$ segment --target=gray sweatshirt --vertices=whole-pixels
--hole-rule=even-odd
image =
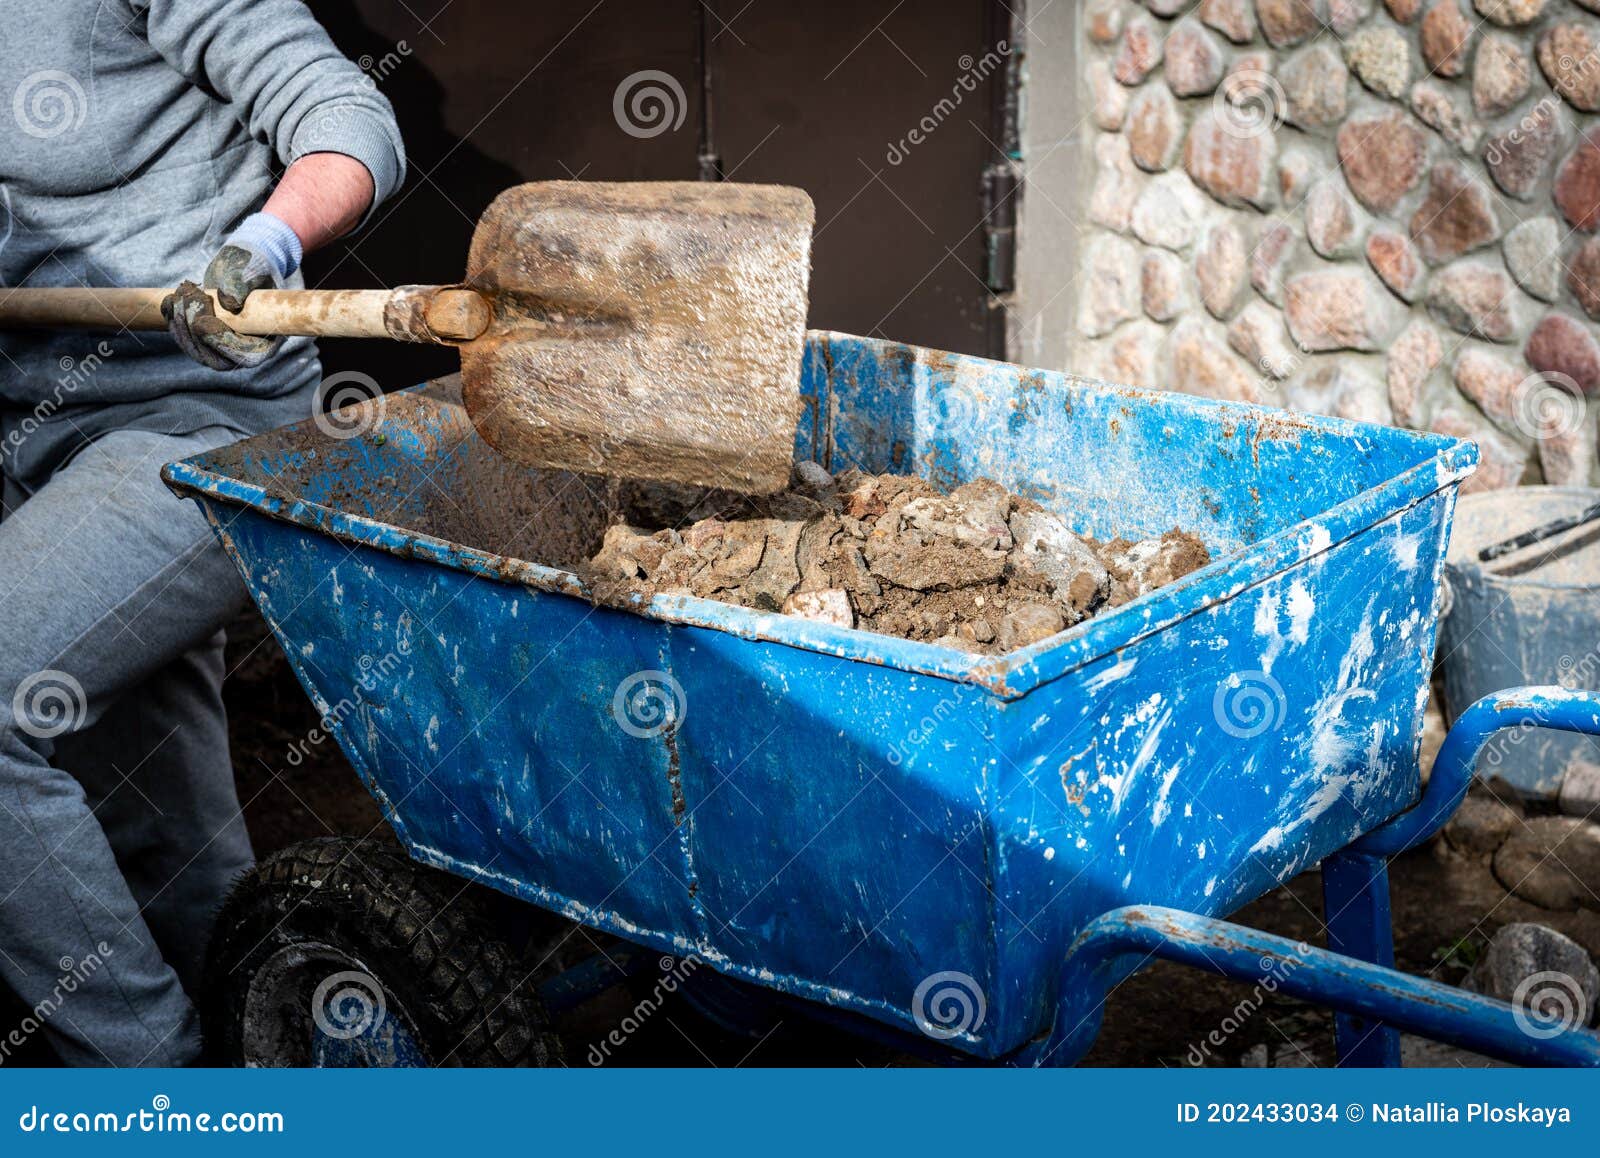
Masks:
[[[184,278],[197,279],[231,228],[262,204],[274,180],[273,166],[319,150],[344,153],[365,163],[376,184],[375,206],[389,196],[405,176],[402,144],[389,104],[366,74],[340,54],[300,0],[0,0],[0,295],[17,286],[172,286]],[[290,339],[275,358],[254,371],[211,372],[185,358],[165,333],[0,332],[0,472],[33,487],[87,441],[114,428],[184,433],[219,424],[247,434],[310,416],[320,372],[314,342]]]

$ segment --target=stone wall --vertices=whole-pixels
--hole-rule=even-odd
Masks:
[[[1469,490],[1535,481],[1588,486],[1596,468],[1594,403],[1600,374],[1600,142],[1600,0],[1083,0],[1077,46],[1095,171],[1084,208],[1071,360],[1075,367],[1117,381],[1279,405],[1474,437],[1484,461]]]

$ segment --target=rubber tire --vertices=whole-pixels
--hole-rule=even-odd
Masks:
[[[562,1047],[527,979],[528,970],[495,934],[472,887],[458,877],[417,864],[388,842],[336,836],[300,842],[267,857],[241,878],[222,907],[210,946],[200,1016],[211,1065],[245,1065],[244,1015],[253,977],[274,954],[297,944],[324,944],[358,959],[405,1012],[405,1023],[431,1066],[549,1066],[562,1064]]]

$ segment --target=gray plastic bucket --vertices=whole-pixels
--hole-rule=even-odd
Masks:
[[[1452,723],[1463,710],[1483,695],[1520,684],[1555,684],[1600,691],[1600,525],[1573,532],[1484,566],[1476,561],[1479,549],[1559,517],[1574,514],[1600,499],[1600,491],[1582,488],[1523,487],[1464,496],[1459,503],[1445,570],[1447,596],[1439,643],[1447,719]],[[1503,781],[1525,797],[1558,800],[1564,780],[1590,782],[1600,759],[1600,744],[1593,738],[1544,729],[1522,729],[1500,733],[1479,757],[1478,776]],[[1551,543],[1562,545],[1578,540],[1583,546],[1532,570],[1516,573],[1524,561],[1546,557]]]

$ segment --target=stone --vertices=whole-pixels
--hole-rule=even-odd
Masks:
[[[1145,7],[1155,15],[1169,19],[1175,16],[1185,8],[1193,0],[1144,0]]]
[[[1600,764],[1574,758],[1568,764],[1564,772],[1558,795],[1558,806],[1565,815],[1588,818],[1600,811]]]
[[[1480,462],[1475,472],[1461,484],[1459,491],[1462,495],[1510,488],[1518,485],[1525,471],[1526,454],[1520,446],[1508,440],[1483,421],[1468,418],[1454,411],[1446,411],[1435,416],[1432,426],[1434,432],[1450,437],[1475,441],[1480,449]]]
[[[1240,138],[1275,133],[1282,123],[1285,103],[1281,87],[1272,74],[1272,61],[1269,53],[1243,53],[1235,60],[1234,65],[1223,79],[1214,106],[1223,128],[1232,135]]]
[[[1300,357],[1289,341],[1281,312],[1263,302],[1253,301],[1248,303],[1228,329],[1227,338],[1230,346],[1247,360],[1259,371],[1279,380],[1287,379],[1299,364]]]
[[[1433,167],[1427,195],[1411,219],[1410,232],[1426,262],[1438,264],[1487,245],[1498,239],[1500,232],[1490,192],[1463,167],[1453,162],[1443,162]]]
[[[1539,217],[1521,223],[1508,232],[1503,242],[1502,251],[1508,270],[1526,293],[1545,302],[1553,302],[1559,294],[1559,252],[1561,241],[1561,228],[1552,217]]]
[[[1375,94],[1396,100],[1405,93],[1411,79],[1411,64],[1410,49],[1405,37],[1398,29],[1374,24],[1360,30],[1346,40],[1344,48],[1346,63],[1358,79]]]
[[[1313,250],[1325,258],[1338,259],[1353,253],[1358,243],[1356,209],[1340,182],[1323,181],[1314,187],[1305,202],[1305,223],[1307,238]]]
[[[1281,65],[1278,75],[1285,98],[1284,119],[1296,126],[1307,130],[1330,128],[1343,120],[1346,114],[1348,71],[1338,52],[1324,42],[1318,42],[1298,51]]]
[[[1183,137],[1183,123],[1175,99],[1164,86],[1152,85],[1141,88],[1128,105],[1126,134],[1132,159],[1139,168],[1152,172],[1163,171],[1171,167],[1178,157]]]
[[[1214,323],[1191,317],[1179,322],[1170,335],[1169,348],[1173,387],[1180,392],[1208,398],[1253,402],[1260,401],[1256,378],[1228,347]]]
[[[1102,60],[1095,60],[1088,65],[1087,74],[1091,92],[1093,117],[1097,128],[1109,132],[1115,132],[1122,128],[1126,119],[1129,103],[1128,89],[1116,81],[1112,74],[1109,64]]]
[[[1248,258],[1245,240],[1238,226],[1229,221],[1211,225],[1202,238],[1195,259],[1195,269],[1202,301],[1209,313],[1221,320],[1231,316],[1248,281]]]
[[[1525,371],[1498,355],[1479,347],[1466,347],[1458,356],[1452,373],[1457,388],[1492,420],[1503,429],[1513,432],[1518,430],[1518,403],[1521,396],[1520,386],[1530,377]]]
[[[1415,20],[1422,9],[1423,0],[1384,0],[1385,6],[1393,19],[1402,24],[1408,24]]]
[[[1595,427],[1580,403],[1574,400],[1576,423],[1554,423],[1540,435],[1536,445],[1545,484],[1553,486],[1587,487],[1591,485],[1597,453]],[[1600,767],[1586,762],[1575,762],[1568,765],[1561,787],[1561,808],[1567,814],[1590,816],[1600,809],[1600,799],[1594,796],[1600,789]],[[1590,802],[1577,811],[1569,802],[1569,791],[1580,794],[1573,799]]]
[[[1219,202],[1233,206],[1252,206],[1263,209],[1271,207],[1276,146],[1275,135],[1269,132],[1242,136],[1228,130],[1214,107],[1203,111],[1191,127],[1184,151],[1185,169],[1197,184]]]
[[[1134,235],[1147,244],[1173,250],[1185,249],[1191,244],[1204,224],[1210,205],[1184,173],[1175,171],[1162,174],[1150,180],[1134,205],[1131,222]]]
[[[1264,228],[1250,256],[1250,278],[1252,286],[1267,300],[1277,305],[1284,304],[1284,282],[1287,269],[1295,249],[1296,233],[1290,226],[1282,222],[1276,222]]]
[[[1488,859],[1522,822],[1522,812],[1520,808],[1502,801],[1490,793],[1479,791],[1465,797],[1441,833],[1446,843],[1459,854],[1475,858]]]
[[[1036,508],[1031,512],[1015,511],[1009,515],[1009,529],[1016,548],[1007,565],[1008,572],[1017,572],[1043,579],[1070,622],[1077,622],[1104,601],[1110,593],[1110,575],[1092,549],[1069,530],[1059,517]]]
[[[1446,88],[1430,81],[1420,81],[1413,87],[1410,97],[1411,108],[1418,117],[1461,151],[1470,154],[1475,150],[1483,128],[1470,118],[1464,108]]]
[[[1325,176],[1325,172],[1314,152],[1304,148],[1292,148],[1286,152],[1280,160],[1278,177],[1279,191],[1286,207],[1292,208],[1302,202],[1310,189]]]
[[[1162,385],[1158,372],[1161,350],[1166,338],[1166,328],[1146,320],[1137,320],[1119,328],[1107,343],[1098,360],[1098,375],[1111,382],[1145,388],[1156,388]]]
[[[1352,421],[1382,425],[1393,425],[1393,416],[1382,385],[1371,375],[1350,365],[1335,362],[1325,373],[1334,380],[1329,394],[1330,400],[1329,412],[1338,417]]]
[[[1027,603],[1006,612],[997,634],[997,645],[1002,652],[1008,652],[1040,642],[1064,630],[1068,623],[1060,608],[1049,604]]]
[[[1321,10],[1325,10],[1325,5],[1315,0],[1257,0],[1257,17],[1263,33],[1269,43],[1278,48],[1288,47],[1306,40],[1320,30],[1323,24]]]
[[[1420,293],[1425,275],[1423,263],[1414,245],[1406,235],[1391,228],[1383,227],[1373,231],[1367,239],[1365,251],[1368,262],[1387,287],[1403,300],[1409,303],[1415,302]]]
[[[1567,280],[1569,288],[1580,306],[1591,319],[1600,319],[1600,237],[1589,237],[1567,260]]]
[[[1582,819],[1562,816],[1546,816],[1529,819],[1501,845],[1493,860],[1494,875],[1507,890],[1537,906],[1552,910],[1600,909],[1600,893],[1591,882],[1600,882],[1600,827]]]
[[[1444,324],[1461,333],[1497,342],[1509,342],[1517,335],[1513,308],[1516,292],[1512,279],[1500,268],[1473,261],[1456,263],[1436,273],[1431,280],[1426,300],[1430,314]]]
[[[1291,335],[1303,350],[1317,352],[1347,349],[1371,352],[1383,349],[1396,330],[1396,310],[1390,297],[1371,274],[1349,266],[1303,273],[1290,277],[1285,284],[1285,310]]]
[[[1494,23],[1504,27],[1518,27],[1532,22],[1542,13],[1547,0],[1474,0],[1474,6],[1478,13]]]
[[[1088,36],[1092,42],[1104,46],[1115,44],[1122,35],[1126,11],[1123,0],[1089,0],[1085,14],[1085,23]]]
[[[1105,134],[1095,140],[1096,178],[1089,205],[1089,217],[1095,224],[1118,233],[1125,233],[1130,228],[1132,209],[1146,180],[1131,160],[1129,141],[1121,134]]]
[[[1326,0],[1327,13],[1326,24],[1339,38],[1346,38],[1371,16],[1374,10],[1374,0]]]
[[[1600,345],[1586,326],[1565,314],[1548,313],[1535,326],[1524,349],[1524,358],[1534,370],[1547,374],[1566,376],[1585,395],[1593,395],[1600,391]]]
[[[1477,50],[1473,70],[1473,101],[1479,116],[1487,118],[1499,117],[1512,109],[1528,95],[1531,79],[1531,64],[1526,52],[1519,43],[1504,35],[1485,35]]]
[[[1142,303],[1146,315],[1157,321],[1169,321],[1190,308],[1191,302],[1188,287],[1187,267],[1179,257],[1170,252],[1156,250],[1145,254],[1141,268]]]
[[[1541,101],[1511,130],[1491,138],[1484,149],[1485,164],[1496,184],[1509,195],[1528,200],[1538,191],[1553,159],[1559,149],[1562,126],[1558,105],[1552,101]]]
[[[1548,1030],[1530,1022],[1529,1030],[1545,1035],[1559,1028],[1572,1029],[1588,1026],[1600,998],[1600,971],[1583,947],[1555,929],[1532,923],[1512,923],[1497,931],[1463,983],[1463,987],[1531,1011],[1551,1023]]]
[[[1465,70],[1475,26],[1462,12],[1456,0],[1437,0],[1424,16],[1419,28],[1421,53],[1426,66],[1433,74],[1444,77],[1460,76]]]
[[[1141,311],[1140,255],[1136,246],[1123,238],[1102,234],[1091,239],[1086,247],[1084,293],[1080,302],[1079,329],[1084,335],[1092,337],[1108,334],[1121,322],[1138,316]]]
[[[1187,17],[1177,22],[1168,35],[1165,47],[1165,80],[1172,93],[1181,97],[1194,97],[1209,94],[1215,90],[1223,75],[1225,63],[1225,50],[1218,37],[1193,17]]]
[[[1422,425],[1424,388],[1428,378],[1443,359],[1444,351],[1438,330],[1426,322],[1418,319],[1412,321],[1390,346],[1386,366],[1386,382],[1391,409],[1397,421],[1406,427],[1417,428]]]
[[[792,593],[785,598],[781,608],[782,613],[847,628],[854,627],[854,613],[847,592],[843,589],[832,588],[813,591]]]
[[[1426,160],[1426,140],[1422,132],[1408,118],[1397,112],[1375,117],[1355,117],[1347,120],[1337,134],[1337,146],[1340,163],[1352,192],[1367,208],[1379,213],[1391,212],[1421,178]]]
[[[1133,86],[1141,84],[1163,61],[1164,38],[1153,20],[1141,13],[1127,23],[1114,64],[1114,77],[1124,85]]]
[[[1552,25],[1539,39],[1536,49],[1537,60],[1546,78],[1559,95],[1579,110],[1587,112],[1600,111],[1600,67],[1596,67],[1598,46],[1593,31],[1584,24],[1562,22]]]
[[[1202,0],[1197,11],[1198,18],[1209,27],[1225,36],[1235,44],[1244,45],[1253,41],[1256,28],[1256,20],[1252,0]]]
[[[1589,129],[1580,136],[1573,150],[1558,169],[1553,189],[1554,201],[1568,223],[1576,229],[1592,232],[1600,225],[1600,125]]]

